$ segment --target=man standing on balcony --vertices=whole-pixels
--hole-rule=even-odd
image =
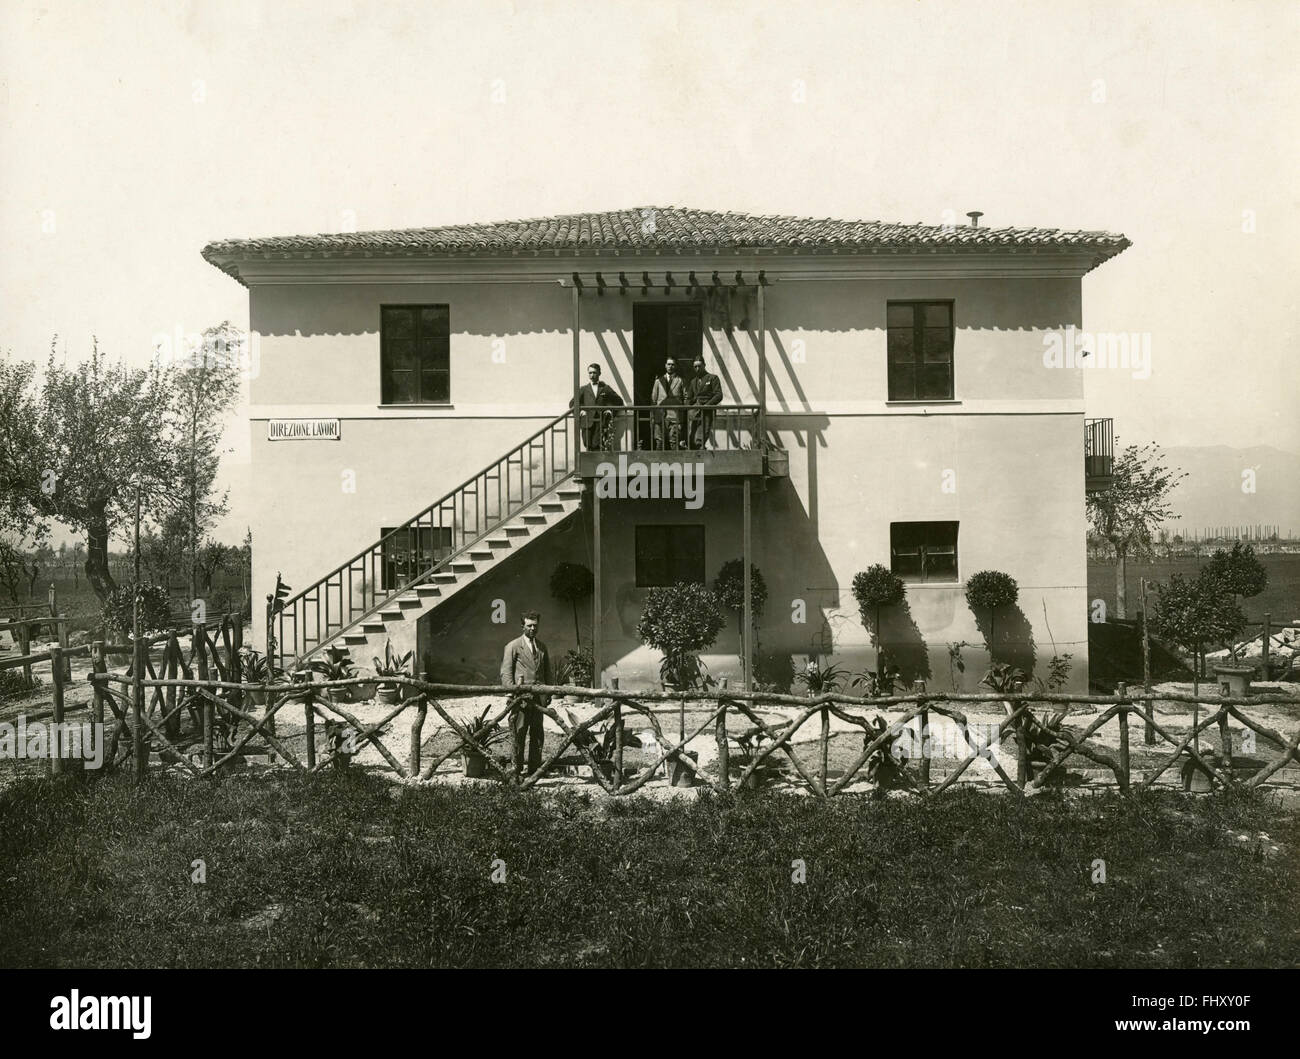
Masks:
[[[552,672],[548,649],[537,637],[540,618],[538,611],[527,611],[521,617],[523,634],[505,646],[501,672],[501,684],[508,687],[535,684],[552,684]],[[541,766],[544,736],[542,707],[550,702],[550,696],[519,691],[511,696],[510,726],[513,740],[513,765],[518,775],[528,775]],[[522,769],[527,741],[527,770]]]
[[[713,434],[714,412],[711,407],[720,404],[723,396],[720,381],[717,375],[707,372],[704,358],[701,354],[694,360],[694,374],[686,388],[686,403],[689,407],[689,445],[691,449],[699,450],[711,445]]]
[[[616,447],[613,425],[615,413],[609,409],[623,406],[624,402],[618,394],[600,379],[601,367],[593,362],[587,369],[589,383],[578,392],[579,420],[584,446],[588,451],[612,449]]]
[[[665,372],[656,377],[652,391],[652,401],[661,411],[654,412],[654,449],[678,449],[683,441],[681,437],[686,396],[685,382],[677,372],[675,361],[671,357],[665,361]]]

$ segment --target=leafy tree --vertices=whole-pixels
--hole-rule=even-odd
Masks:
[[[1234,596],[1245,598],[1254,597],[1264,590],[1268,581],[1267,571],[1256,556],[1252,545],[1236,542],[1230,551],[1216,550],[1204,568],[1204,573],[1219,580]]]
[[[636,633],[641,642],[661,652],[663,656],[660,672],[663,683],[683,687],[696,687],[701,681],[698,654],[712,645],[726,623],[722,605],[715,593],[702,584],[681,582],[672,586],[653,588],[648,591]]]
[[[1110,543],[1116,553],[1116,617],[1127,618],[1127,561],[1130,556],[1151,556],[1155,531],[1165,521],[1177,518],[1169,503],[1170,493],[1187,474],[1165,466],[1158,445],[1141,446],[1129,445],[1114,460],[1112,480],[1108,488],[1086,495],[1086,509],[1094,531]]]
[[[242,331],[227,321],[204,331],[199,346],[183,351],[172,371],[173,400],[169,412],[170,438],[177,454],[178,486],[174,499],[183,519],[188,590],[191,600],[197,596],[204,569],[198,558],[207,532],[228,509],[228,493],[216,494],[215,485],[225,422],[240,393],[240,363],[245,337]]]
[[[563,602],[569,602],[572,607],[576,642],[581,646],[578,612],[578,603],[591,596],[594,586],[594,578],[591,570],[583,564],[562,562],[556,565],[550,578],[550,590],[552,597]]]
[[[1232,644],[1247,621],[1232,592],[1218,578],[1203,569],[1196,579],[1187,579],[1178,574],[1172,575],[1167,585],[1157,584],[1157,599],[1151,619],[1152,630],[1159,636],[1173,642],[1191,654],[1197,685],[1204,670],[1204,651],[1206,644]]]
[[[33,365],[0,358],[0,498],[11,518],[30,526],[51,518],[86,532],[86,575],[97,595],[105,602],[116,587],[108,557],[110,535],[116,525],[133,517],[137,489],[145,515],[163,510],[167,492],[175,482],[171,449],[165,442],[170,393],[166,378],[158,368],[136,369],[106,359],[93,342],[90,358],[72,368],[61,362],[51,350],[40,386],[36,386]]]
[[[741,657],[742,672],[747,673],[754,662],[744,658],[744,560],[740,556],[723,564],[713,582],[712,589],[721,606],[736,613],[738,639]],[[751,590],[751,614],[754,630],[756,630],[764,610],[768,592],[763,576],[759,568],[751,563],[750,568]],[[754,636],[753,650],[757,653],[757,637]]]

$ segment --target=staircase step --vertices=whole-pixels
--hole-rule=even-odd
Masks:
[[[433,574],[433,580],[439,583],[443,584],[454,583],[460,579],[457,574],[448,572]]]
[[[561,511],[566,510],[566,503],[560,500],[546,500],[539,503],[539,508],[544,511]]]
[[[546,524],[548,520],[544,514],[531,513],[527,513],[522,516],[522,521],[527,524]]]
[[[505,526],[505,533],[513,538],[524,537],[528,536],[531,532],[528,526],[518,525]]]
[[[487,543],[490,548],[508,548],[512,545],[510,538],[503,536],[488,539]]]
[[[342,638],[344,643],[351,646],[361,646],[368,643],[368,638],[363,632],[348,632]]]
[[[436,597],[441,594],[441,590],[435,585],[426,583],[421,585],[416,588],[417,595],[422,599]]]
[[[479,548],[471,551],[469,554],[471,562],[489,562],[495,559],[494,553],[488,548]]]
[[[398,610],[386,610],[380,612],[380,617],[385,623],[393,621],[400,621],[405,620],[405,612]]]
[[[451,570],[456,571],[474,572],[477,568],[474,562],[466,560],[464,561],[457,561],[450,564]]]
[[[386,631],[386,625],[381,621],[368,620],[362,623],[361,627],[362,633],[371,634],[382,633]]]

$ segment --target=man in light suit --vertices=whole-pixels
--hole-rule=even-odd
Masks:
[[[588,450],[608,450],[617,447],[613,427],[615,414],[611,409],[624,406],[623,398],[600,379],[601,367],[593,362],[587,369],[589,383],[581,388],[578,394],[578,416],[584,447]]]
[[[689,407],[689,448],[699,450],[712,445],[714,418],[715,414],[712,408],[721,403],[723,394],[719,377],[707,371],[703,355],[695,357],[694,374],[686,387],[686,402]]]
[[[522,615],[523,634],[507,644],[504,651],[501,673],[501,683],[506,686],[519,686],[533,684],[553,684],[548,648],[536,637],[541,616],[534,610]],[[510,714],[510,724],[513,740],[513,765],[519,775],[531,774],[541,765],[544,735],[542,706],[549,703],[551,696],[518,692],[512,696],[513,708]],[[528,744],[526,773],[522,768],[526,740]]]
[[[656,450],[681,448],[681,438],[686,400],[685,382],[677,370],[675,362],[671,357],[665,361],[665,372],[655,378],[652,390],[652,402],[658,409],[654,412],[653,429],[653,446]]]

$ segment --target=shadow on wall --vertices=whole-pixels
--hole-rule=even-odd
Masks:
[[[902,603],[882,610],[878,638],[882,650],[887,653],[897,667],[902,685],[907,688],[916,680],[930,681],[932,674],[930,651],[912,614],[908,601],[905,597]]]
[[[983,637],[991,659],[1014,666],[1032,678],[1036,661],[1036,648],[1032,627],[1018,604],[998,607],[994,615],[985,610],[975,612],[976,626]]]

